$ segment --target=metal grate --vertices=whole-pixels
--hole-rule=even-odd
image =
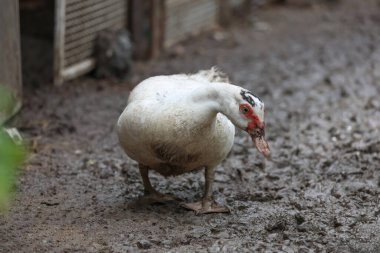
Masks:
[[[56,10],[55,59],[55,82],[59,84],[66,80],[77,76],[90,70],[94,64],[92,57],[94,42],[98,32],[108,28],[123,28],[126,26],[127,10],[127,0],[56,0]]]
[[[164,45],[167,47],[175,43],[189,35],[198,33],[215,25],[217,21],[218,9],[218,5],[217,0],[166,0],[166,13],[165,36],[165,40]]]

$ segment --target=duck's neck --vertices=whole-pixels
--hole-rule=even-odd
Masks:
[[[236,94],[239,94],[241,88],[237,86],[231,84],[225,83],[210,83],[203,88],[196,91],[193,95],[193,99],[197,104],[201,104],[204,108],[207,113],[209,120],[213,120],[219,112],[230,118],[230,115],[232,115],[232,109],[236,107]]]
[[[238,106],[237,97],[235,96],[240,93],[241,87],[226,83],[212,83],[216,91],[217,95],[215,100],[216,100],[218,107],[217,106],[217,111],[223,114],[229,118],[231,119],[230,116],[234,114],[234,110],[239,107]]]

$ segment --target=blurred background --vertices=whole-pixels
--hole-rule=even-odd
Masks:
[[[28,86],[38,87],[45,85],[61,85],[65,82],[91,72],[95,73],[95,77],[110,77],[115,76],[122,80],[131,77],[133,61],[146,60],[157,57],[163,52],[169,51],[173,54],[181,54],[185,49],[177,44],[189,37],[208,31],[212,33],[216,40],[223,41],[226,37],[223,30],[234,22],[244,23],[243,18],[256,25],[259,30],[267,30],[270,26],[264,22],[256,22],[251,15],[255,9],[273,4],[282,5],[290,5],[300,8],[314,7],[322,2],[328,5],[335,5],[339,0],[226,0],[181,1],[171,0],[144,1],[122,0],[92,1],[66,0],[62,1],[42,0],[22,0],[18,1],[3,1],[2,6],[4,20],[2,30],[7,37],[13,37],[2,43],[4,52],[9,51],[17,53],[17,61],[12,59],[11,64],[4,59],[2,65],[10,65],[2,68],[4,73],[12,73],[12,81],[3,81],[3,83],[13,82],[12,88],[15,96],[21,98],[22,83]],[[9,17],[5,23],[5,14]]]

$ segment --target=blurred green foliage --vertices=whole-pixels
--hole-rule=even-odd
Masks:
[[[17,173],[17,169],[21,166],[24,161],[26,157],[26,151],[25,147],[21,144],[16,144],[8,134],[2,126],[0,126],[0,211],[5,210],[9,205],[14,187]],[[10,93],[0,86],[0,114],[4,113],[10,107],[11,99]]]

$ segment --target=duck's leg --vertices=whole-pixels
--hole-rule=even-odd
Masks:
[[[223,213],[230,212],[230,211],[227,207],[221,206],[217,204],[213,201],[212,194],[212,189],[214,178],[215,171],[216,167],[206,167],[205,172],[205,190],[204,195],[201,201],[196,202],[192,203],[186,203],[182,204],[182,206],[188,209],[193,210],[198,214],[211,213]]]
[[[176,199],[168,195],[167,195],[160,193],[153,188],[149,179],[149,167],[139,164],[139,168],[141,176],[143,181],[144,189],[144,196],[137,201],[141,204],[164,203],[162,202],[164,202],[176,200]]]

